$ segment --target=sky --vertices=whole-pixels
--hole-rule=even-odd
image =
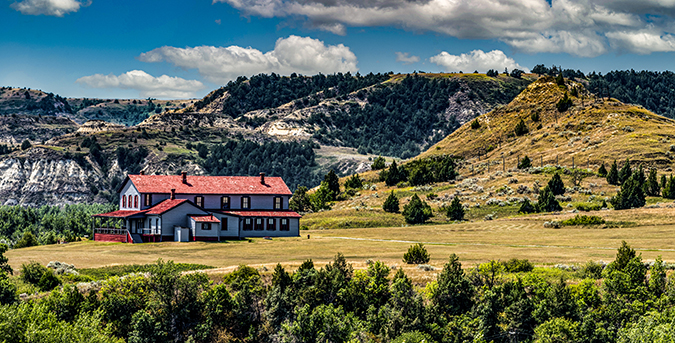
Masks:
[[[675,44],[675,0],[667,0],[264,0],[142,0],[5,0],[0,6],[0,86],[25,87],[51,92],[67,97],[110,98],[198,98],[240,76],[274,72],[281,75],[347,72],[469,72],[518,68],[527,71],[538,64],[605,73],[612,70],[673,70]]]

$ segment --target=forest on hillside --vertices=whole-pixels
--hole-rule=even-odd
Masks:
[[[55,269],[32,263],[21,266],[21,287],[38,287],[46,295],[19,301],[16,284],[9,279],[10,268],[2,254],[7,248],[0,244],[0,336],[8,342],[66,342],[86,340],[90,342],[328,342],[379,343],[531,342],[542,343],[565,342],[669,342],[675,334],[675,278],[667,276],[668,265],[659,258],[648,265],[637,252],[624,242],[617,252],[615,260],[609,264],[589,262],[581,267],[536,268],[527,260],[490,261],[465,270],[456,254],[452,254],[434,280],[418,284],[400,267],[370,260],[366,270],[356,270],[339,252],[332,262],[320,268],[308,259],[294,272],[277,265],[272,274],[244,265],[223,277],[210,278],[204,273],[181,274],[184,266],[159,260],[155,265],[136,267],[147,272],[95,281],[100,273],[79,273],[70,266],[61,264]],[[413,253],[428,261],[429,257],[424,245],[416,244],[405,255]],[[432,272],[436,267],[423,264],[421,268]],[[564,277],[572,277],[579,281],[569,283]]]

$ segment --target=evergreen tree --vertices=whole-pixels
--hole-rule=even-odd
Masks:
[[[358,174],[355,174],[349,178],[345,181],[345,188],[347,189],[351,188],[352,189],[362,189],[363,185],[363,181]]]
[[[395,213],[399,212],[399,199],[394,195],[394,191],[392,190],[390,194],[385,201],[383,205],[383,211],[391,213]]]
[[[565,192],[565,187],[559,173],[556,173],[548,183],[548,186],[553,194],[554,195],[563,195]]]
[[[528,214],[537,212],[537,210],[535,206],[528,200],[530,199],[525,198],[520,207],[519,212],[519,213]]]
[[[597,174],[601,177],[606,177],[608,172],[607,171],[603,163],[599,168]]]
[[[405,205],[402,213],[407,223],[412,224],[418,224],[426,222],[430,218],[432,217],[432,211],[429,205],[418,197],[417,194],[414,194],[411,199],[409,203]]]
[[[393,161],[388,170],[386,174],[386,178],[385,182],[387,186],[393,186],[397,184],[397,183],[401,181],[401,177],[400,172],[396,163],[396,161]]]
[[[311,209],[312,205],[310,200],[310,196],[307,193],[307,187],[303,186],[299,186],[296,190],[289,201],[289,209],[296,212],[307,212]]]
[[[559,112],[564,112],[568,110],[569,108],[573,106],[573,102],[571,98],[568,96],[567,92],[565,92],[563,98],[562,98],[556,103],[556,107]]]
[[[619,185],[618,168],[616,160],[615,159],[606,177],[608,184],[613,185]]]
[[[661,189],[664,189],[666,186],[667,182],[667,178],[665,174],[664,173],[661,177],[660,186]]]
[[[631,169],[629,160],[627,159],[625,163],[619,171],[618,176],[618,183],[621,184],[627,180],[632,175],[632,171]]]
[[[526,169],[531,167],[531,161],[528,156],[524,156],[523,159],[520,160],[518,164],[518,169]]]
[[[449,219],[457,221],[461,221],[464,220],[465,211],[464,210],[463,206],[460,201],[458,196],[455,196],[453,200],[447,210],[446,214]]]
[[[564,78],[561,72],[556,76],[555,81],[556,79],[556,84],[560,86],[564,86],[565,84]]]
[[[471,309],[473,305],[473,300],[474,288],[462,269],[458,256],[453,253],[450,257],[448,262],[444,267],[437,280],[437,287],[432,291],[431,300],[434,312],[437,316],[448,317],[458,315],[465,313]]]
[[[519,123],[516,126],[514,132],[516,136],[521,136],[528,133],[529,131],[523,119],[521,119]]]
[[[671,175],[667,182],[665,182],[665,185],[662,189],[662,197],[666,198],[667,199],[675,199],[675,176]],[[661,179],[665,178],[665,176]]]
[[[403,257],[403,262],[410,264],[420,264],[429,263],[430,257],[426,249],[422,243],[417,243],[417,244],[410,246],[408,250]]]
[[[326,182],[328,189],[333,192],[333,196],[332,200],[335,200],[339,194],[340,193],[340,189],[339,178],[333,170],[332,169],[325,175],[324,180],[324,182]]]
[[[473,119],[475,120],[471,122],[471,129],[475,130],[480,128],[481,126],[477,118],[475,119]]]
[[[378,156],[378,157],[374,159],[373,163],[371,166],[371,170],[380,170],[385,169],[386,165],[385,164],[385,160],[382,156]]]
[[[643,207],[646,202],[643,190],[643,184],[640,183],[640,178],[639,171],[636,170],[627,180],[622,183],[620,191],[610,201],[615,210]]]
[[[21,150],[26,150],[32,147],[32,145],[29,140],[27,140],[27,139],[23,141],[21,145]]]
[[[659,186],[656,169],[652,169],[649,171],[649,175],[645,184],[645,193],[650,196],[659,196],[661,193],[661,187]]]
[[[540,191],[538,201],[538,212],[553,212],[562,210],[561,206],[555,197],[555,196],[548,186],[546,186]]]

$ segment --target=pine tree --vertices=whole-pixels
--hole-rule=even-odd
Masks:
[[[548,183],[548,186],[553,194],[554,195],[563,195],[565,192],[565,187],[563,182],[559,174],[556,173]]]
[[[665,174],[664,173],[661,177],[661,180],[660,185],[661,189],[664,189],[666,186],[667,182],[667,178]]]
[[[334,201],[340,192],[340,189],[339,178],[333,170],[332,169],[325,175],[324,180],[327,184],[328,189],[333,192],[333,199]]]
[[[412,224],[418,224],[426,222],[432,215],[432,211],[429,205],[418,197],[417,194],[414,194],[409,203],[405,205],[402,213],[407,223]]]
[[[399,212],[399,199],[394,195],[394,191],[392,190],[390,194],[385,201],[383,205],[383,211],[391,213],[395,213]]]
[[[420,264],[429,263],[430,257],[426,249],[422,243],[418,243],[410,247],[403,257],[403,262],[410,264]]]
[[[606,177],[608,172],[607,171],[603,163],[598,170],[597,174],[601,177]]]
[[[374,159],[372,166],[371,164],[371,169],[374,170],[380,170],[385,169],[385,160],[382,156],[378,156],[378,157]]]
[[[568,95],[566,91],[564,95],[556,104],[556,107],[559,112],[564,112],[568,109],[573,106],[573,102],[571,98]]]
[[[556,82],[557,85],[561,86],[565,85],[564,78],[562,74],[563,73],[559,73],[555,78]]]
[[[481,127],[480,123],[479,123],[478,119],[474,119],[474,121],[472,121],[471,125],[471,129],[475,130]]]
[[[355,174],[349,178],[345,181],[345,188],[347,189],[351,188],[352,189],[361,189],[363,186],[363,181],[358,174]]]
[[[553,212],[562,210],[561,206],[548,186],[540,191],[538,205],[538,210],[541,212]]]
[[[400,180],[400,172],[396,163],[396,161],[393,161],[388,170],[387,173],[385,182],[387,186],[393,186],[397,184]]]
[[[618,183],[621,184],[627,180],[632,175],[632,171],[631,169],[629,160],[627,159],[625,163],[620,170],[618,174]]]
[[[518,169],[526,169],[531,167],[531,161],[528,156],[524,156],[524,158],[519,161],[518,165]]]
[[[530,199],[525,198],[520,207],[519,212],[520,213],[526,214],[538,212],[535,206],[528,200]]]
[[[610,201],[615,210],[635,208],[643,207],[646,202],[643,190],[643,184],[640,183],[639,171],[635,171],[629,178],[622,183],[620,191]]]
[[[465,210],[464,212],[463,206],[460,201],[459,197],[455,196],[453,200],[447,210],[447,217],[451,219],[451,220],[460,221],[464,220]]]
[[[661,190],[658,182],[657,173],[656,169],[652,169],[649,171],[649,175],[645,184],[645,193],[650,196],[658,196],[661,194]]]
[[[618,173],[618,168],[616,160],[615,160],[612,165],[606,177],[608,184],[613,185],[617,185],[619,184]]]
[[[671,174],[670,178],[668,180],[665,184],[665,185],[662,189],[662,195],[664,198],[671,199],[675,199],[675,177]]]
[[[521,119],[519,123],[516,126],[514,131],[516,136],[521,136],[528,133],[529,131],[523,119]]]

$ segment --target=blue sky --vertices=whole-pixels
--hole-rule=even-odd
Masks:
[[[0,8],[0,85],[36,88],[70,97],[135,98],[176,98],[199,97],[241,75],[275,72],[282,74],[298,73],[307,74],[355,71],[362,72],[465,71],[512,68],[529,69],[540,63],[590,71],[606,72],[617,69],[671,70],[675,45],[673,21],[675,6],[659,0],[628,1],[592,0],[421,0],[286,0],[146,1],[8,0]]]

